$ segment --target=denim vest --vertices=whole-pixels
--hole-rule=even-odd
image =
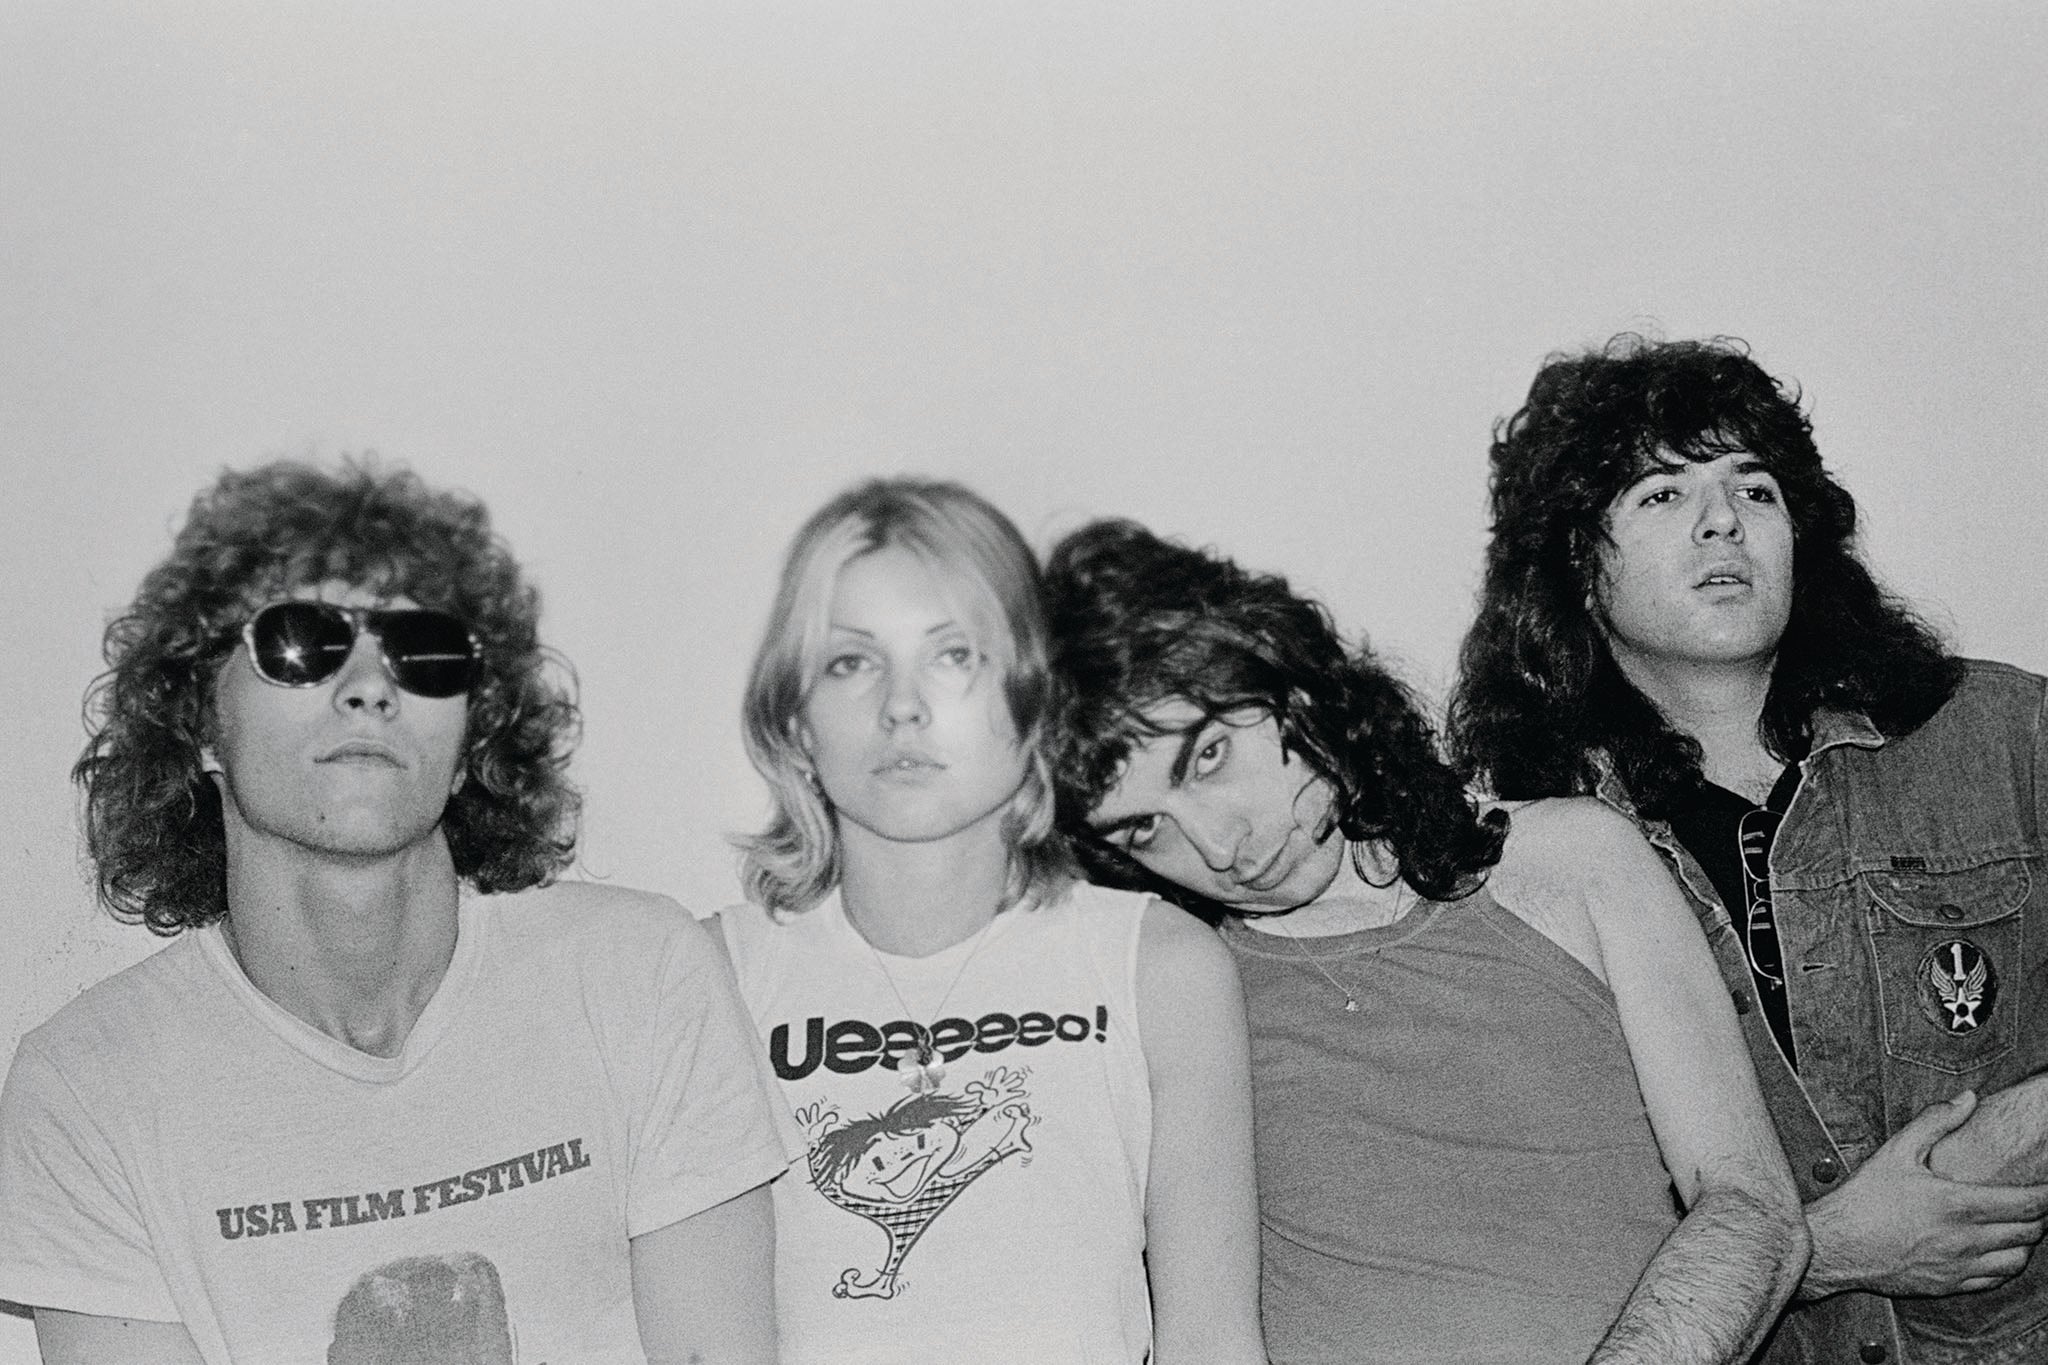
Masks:
[[[1860,715],[1818,712],[1801,784],[1774,839],[1770,867],[1798,1072],[1787,1064],[1756,1001],[1741,938],[1703,870],[1662,823],[1638,817],[1611,768],[1602,763],[1598,797],[1631,817],[1674,864],[1729,988],[1752,1059],[1803,1201],[1829,1193],[1922,1108],[1969,1088],[1990,1094],[2048,1065],[2048,680],[2003,664],[1971,661],[1952,700],[1916,731],[1886,740]],[[2036,1253],[2019,1277],[1988,1291],[1931,1299],[1844,1293],[1791,1308],[1762,1358],[1774,1365],[1963,1365],[2048,1361],[2048,1255]]]

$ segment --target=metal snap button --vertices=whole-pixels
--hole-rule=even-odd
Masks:
[[[1843,1172],[1841,1163],[1835,1156],[1824,1156],[1813,1162],[1811,1169],[1812,1178],[1817,1182],[1823,1184],[1831,1184],[1840,1179]]]
[[[1735,990],[1731,996],[1732,1002],[1735,1012],[1739,1015],[1745,1015],[1751,1012],[1754,1003],[1751,994],[1744,990]]]
[[[1860,1344],[1858,1353],[1859,1359],[1869,1365],[1878,1365],[1887,1360],[1889,1352],[1885,1343],[1875,1340],[1867,1340]]]

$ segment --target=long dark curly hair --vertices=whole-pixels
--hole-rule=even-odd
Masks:
[[[1492,530],[1478,616],[1464,643],[1448,723],[1452,755],[1498,795],[1514,799],[1592,792],[1596,755],[1605,754],[1644,815],[1663,816],[1672,797],[1700,780],[1701,747],[1672,726],[1618,668],[1590,607],[1614,499],[1650,469],[1676,458],[1702,463],[1739,451],[1758,459],[1780,485],[1794,534],[1794,594],[1761,719],[1760,739],[1782,761],[1805,753],[1813,711],[1823,706],[1861,712],[1886,735],[1910,732],[1948,700],[1962,671],[1932,630],[1881,588],[1855,554],[1855,502],[1823,467],[1797,388],[1788,392],[1751,359],[1745,344],[1733,338],[1659,342],[1624,333],[1596,352],[1553,355],[1540,367],[1523,408],[1496,426],[1491,451]]]
[[[467,622],[483,646],[481,676],[468,697],[463,781],[441,818],[457,873],[483,892],[516,890],[550,881],[572,858],[581,799],[565,772],[581,724],[568,668],[537,641],[538,599],[473,497],[430,489],[409,470],[382,471],[372,460],[346,460],[335,472],[293,460],[227,473],[196,497],[169,557],[146,576],[133,602],[104,633],[105,671],[88,690],[85,711],[89,740],[72,773],[84,790],[85,833],[101,900],[115,916],[169,936],[226,914],[225,843],[220,795],[200,766],[200,748],[212,738],[214,678],[252,611],[301,587],[336,580],[453,613]]]
[[[1165,702],[1185,701],[1203,713],[1199,722],[1252,708],[1276,718],[1284,745],[1335,789],[1339,830],[1355,847],[1381,840],[1394,856],[1400,877],[1432,899],[1453,899],[1474,891],[1500,855],[1508,820],[1502,811],[1479,814],[1456,773],[1441,759],[1421,707],[1364,645],[1349,650],[1322,605],[1294,594],[1281,576],[1250,573],[1225,557],[1160,538],[1129,520],[1102,520],[1075,531],[1053,549],[1046,573],[1062,706],[1057,751],[1058,815],[1093,881],[1151,892],[1212,919],[1224,909],[1158,877],[1092,832],[1087,818],[1108,793],[1133,745],[1168,731],[1147,717]]]

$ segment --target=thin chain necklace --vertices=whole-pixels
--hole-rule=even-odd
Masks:
[[[1324,963],[1308,950],[1302,938],[1297,936],[1288,936],[1304,959],[1334,987],[1344,998],[1343,1011],[1356,1014],[1361,1008],[1353,993],[1340,982],[1327,968]]]
[[[1348,1013],[1358,1013],[1361,1006],[1354,993],[1333,975],[1322,959],[1308,949],[1304,940],[1308,935],[1286,934],[1302,958],[1334,988],[1343,996],[1342,1009]],[[1412,906],[1403,903],[1407,898],[1397,891],[1394,901],[1394,912],[1384,923],[1390,925],[1398,922]],[[1368,925],[1361,928],[1384,927],[1377,925]],[[1415,903],[1419,903],[1421,897],[1415,896]],[[1381,886],[1368,880],[1368,885]]]
[[[875,965],[896,999],[913,1031],[914,1051],[908,1060],[899,1059],[898,1064],[903,1082],[913,1093],[924,1094],[936,1090],[945,1075],[945,1063],[939,1058],[930,1025],[919,1023],[878,950],[847,912],[847,921],[868,948]],[[931,1011],[931,1017],[936,1020],[1000,917],[1000,911],[976,935],[971,947]]]

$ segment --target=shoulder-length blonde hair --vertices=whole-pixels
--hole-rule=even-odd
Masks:
[[[851,561],[888,547],[910,552],[959,593],[958,608],[970,624],[975,643],[996,669],[1026,763],[1025,779],[1002,813],[1001,829],[1012,853],[1004,906],[1051,901],[1077,876],[1071,853],[1054,826],[1054,800],[1045,731],[1053,712],[1048,640],[1039,567],[1027,543],[1008,518],[976,494],[952,482],[892,478],[867,481],[837,495],[806,522],[791,545],[763,641],[753,662],[743,701],[743,735],[749,758],[770,787],[774,811],[765,831],[736,840],[743,851],[742,876],[748,898],[778,914],[806,911],[836,887],[841,872],[838,830],[830,803],[814,784],[810,760],[800,740],[802,713],[826,649],[831,601],[839,574]]]

